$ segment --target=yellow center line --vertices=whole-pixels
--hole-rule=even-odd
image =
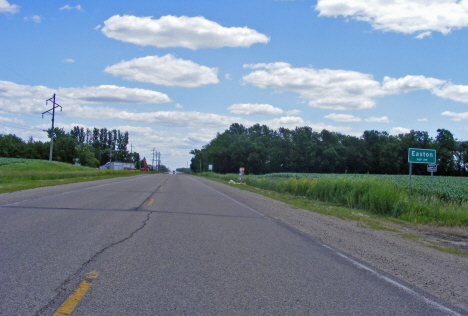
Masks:
[[[150,199],[148,203],[147,204],[147,205],[151,205],[154,201],[154,199]]]
[[[99,273],[95,271],[91,271],[75,290],[53,315],[54,316],[66,316],[70,315],[76,306],[85,294],[92,284],[97,277]]]

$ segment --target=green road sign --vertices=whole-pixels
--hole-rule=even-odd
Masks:
[[[409,148],[408,155],[408,162],[413,163],[436,163],[436,150],[428,149]]]

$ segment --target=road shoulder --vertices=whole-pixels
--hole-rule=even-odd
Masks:
[[[335,217],[319,214],[303,209],[294,208],[282,202],[211,180],[200,178],[195,179],[235,199],[264,214],[296,229],[318,240],[327,245],[353,257],[431,294],[463,310],[468,311],[468,258],[446,253],[424,245],[413,239],[404,238],[401,233],[383,230],[376,230],[359,226],[355,221],[340,219]]]

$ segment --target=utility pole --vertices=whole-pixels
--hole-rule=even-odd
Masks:
[[[51,136],[50,145],[49,160],[51,163],[52,159],[53,146],[54,128],[54,122],[55,112],[55,108],[60,107],[60,108],[62,112],[62,106],[56,104],[55,100],[56,94],[54,93],[53,97],[47,100],[46,101],[46,106],[49,101],[53,103],[53,108],[49,110],[42,113],[42,118],[44,117],[43,115],[48,112],[52,111],[52,125]]]
[[[153,153],[152,166],[154,170],[155,164],[154,166],[155,154],[155,149],[154,147],[152,151]]]
[[[161,152],[158,152],[157,155],[157,166],[158,164],[157,170],[160,171],[161,157]]]

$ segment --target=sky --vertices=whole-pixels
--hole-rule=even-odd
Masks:
[[[393,135],[414,130],[425,131],[434,138],[440,128],[449,129],[458,140],[468,140],[468,0],[309,0],[163,1],[116,1],[88,0],[68,1],[0,0],[0,134],[14,134],[26,140],[48,141],[45,130],[51,126],[51,115],[41,115],[53,106],[45,101],[56,95],[56,101],[63,109],[56,113],[55,126],[70,131],[73,127],[118,129],[129,132],[129,150],[137,151],[151,163],[153,149],[161,153],[161,162],[172,170],[190,165],[190,150],[199,149],[235,122],[248,127],[259,122],[273,129],[309,126],[319,133],[322,129],[360,137],[365,130],[385,131]]]

